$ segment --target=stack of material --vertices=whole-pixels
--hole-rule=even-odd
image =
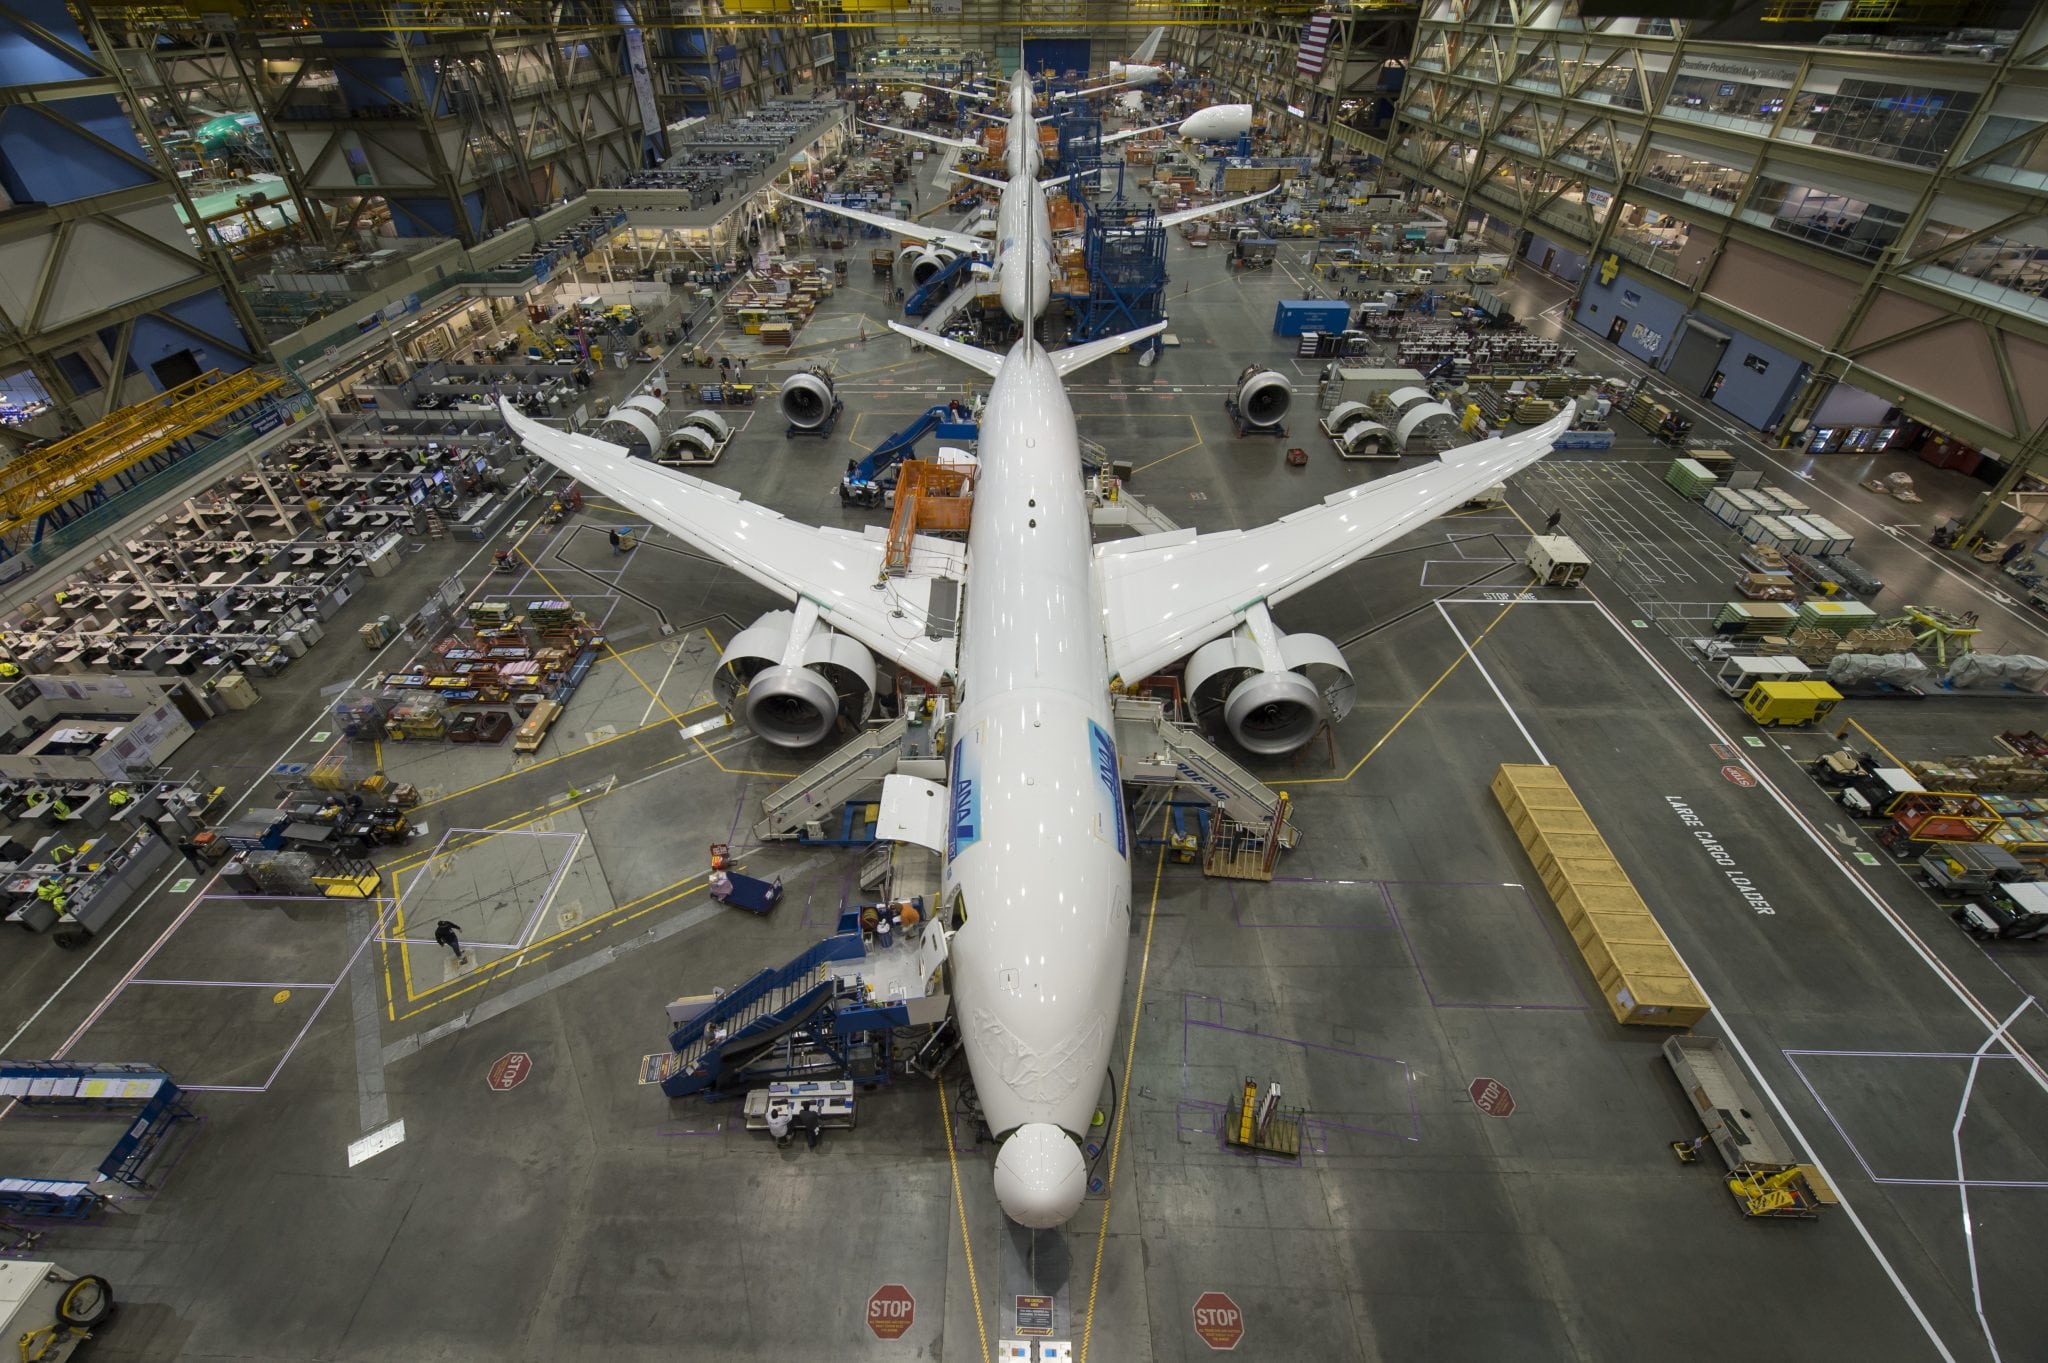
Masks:
[[[1694,459],[1683,458],[1674,461],[1667,471],[1664,481],[1682,495],[1693,500],[1703,500],[1717,485],[1718,477],[1703,464]]]
[[[1917,503],[1922,500],[1915,489],[1912,476],[1904,472],[1894,472],[1886,475],[1883,480],[1890,495],[1903,502]]]
[[[1953,689],[2008,689],[2039,693],[2048,683],[2048,661],[2029,655],[1991,655],[1972,651],[1961,654],[1952,662],[1943,683]]]
[[[1709,1003],[1558,770],[1547,766],[1503,764],[1490,785],[1594,976],[1617,1022],[1686,1028],[1707,1015]]]
[[[1810,666],[1825,667],[1834,657],[1844,654],[1889,654],[1914,652],[1917,641],[1911,631],[1900,627],[1853,629],[1844,634],[1821,628],[1804,628],[1793,631],[1790,637],[1790,651]]]
[[[1797,629],[1824,629],[1839,635],[1847,635],[1853,631],[1868,630],[1877,627],[1877,615],[1872,609],[1858,602],[1842,600],[1809,600],[1800,605],[1797,620]]]
[[[1827,660],[1826,681],[1843,691],[1880,686],[1889,686],[1904,690],[1916,690],[1928,679],[1929,669],[1919,657],[1911,653],[1877,654],[1842,653]]]
[[[1716,617],[1715,630],[1717,634],[1768,635],[1784,634],[1792,627],[1796,614],[1792,606],[1782,602],[1744,602],[1727,602]]]
[[[1942,762],[1908,762],[1908,769],[1931,790],[1986,793],[2026,794],[2048,790],[2048,768],[2040,760],[2014,756],[1987,755],[1950,757]]]
[[[1669,406],[1655,401],[1644,391],[1638,390],[1631,399],[1625,414],[1646,429],[1654,432],[1671,416],[1672,410]]]

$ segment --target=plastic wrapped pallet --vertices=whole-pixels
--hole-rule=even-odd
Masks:
[[[1881,654],[1852,653],[1838,655],[1830,659],[1826,671],[1826,680],[1839,689],[1863,688],[1886,685],[1902,689],[1916,688],[1928,680],[1929,670],[1921,659],[1910,653]]]
[[[1717,476],[1704,465],[1693,459],[1681,458],[1673,462],[1666,473],[1665,482],[1683,495],[1693,500],[1701,500],[1715,490],[1718,482]]]
[[[1721,487],[1715,487],[1705,495],[1705,508],[1718,520],[1732,527],[1740,527],[1758,511],[1758,505],[1752,494],[1744,490]]]
[[[1998,655],[1971,652],[1960,655],[1950,666],[1943,684],[1955,689],[1986,689],[2009,688],[2022,691],[2039,692],[2048,684],[2048,661],[2029,655]]]

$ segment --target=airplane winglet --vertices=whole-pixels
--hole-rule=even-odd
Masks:
[[[1165,331],[1168,322],[1162,321],[1138,329],[1055,351],[1048,352],[1059,376],[1063,377],[1092,363]]]
[[[970,366],[989,376],[994,377],[1004,357],[986,349],[906,326],[892,319],[887,324],[891,330],[907,338],[914,344],[929,347]]]

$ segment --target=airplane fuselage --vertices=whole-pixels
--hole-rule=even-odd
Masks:
[[[1055,1126],[1078,1140],[1087,1132],[1107,1066],[1124,979],[1131,895],[1128,847],[1102,637],[1091,575],[1091,533],[1073,412],[1050,358],[1027,338],[1011,349],[994,379],[981,419],[980,462],[968,548],[969,591],[961,631],[958,706],[953,724],[946,900],[965,920],[950,943],[957,1018],[985,1117],[999,1137],[1036,1122]],[[1010,1207],[1011,1216],[1026,1221],[1031,1209]]]

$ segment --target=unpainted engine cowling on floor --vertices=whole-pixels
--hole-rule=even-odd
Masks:
[[[766,613],[735,637],[723,652],[714,676],[714,693],[723,705],[741,715],[757,735],[776,746],[795,749],[811,747],[833,736],[842,718],[856,728],[870,716],[876,692],[876,669],[872,656],[860,643],[819,626],[792,647],[796,616],[785,610]]]
[[[1239,375],[1235,403],[1244,423],[1250,427],[1266,428],[1279,425],[1286,416],[1292,401],[1292,390],[1286,378],[1274,371],[1251,365]]]
[[[779,409],[786,422],[797,429],[808,430],[821,426],[830,419],[837,403],[835,387],[829,375],[815,370],[806,370],[790,376],[780,387],[778,398]]]
[[[1283,756],[1304,746],[1324,724],[1339,721],[1352,710],[1356,693],[1355,678],[1336,645],[1323,635],[1279,633],[1276,640],[1281,668],[1271,668],[1248,629],[1241,630],[1198,648],[1186,666],[1184,686],[1197,722],[1212,729],[1219,722],[1244,750],[1262,756]]]

